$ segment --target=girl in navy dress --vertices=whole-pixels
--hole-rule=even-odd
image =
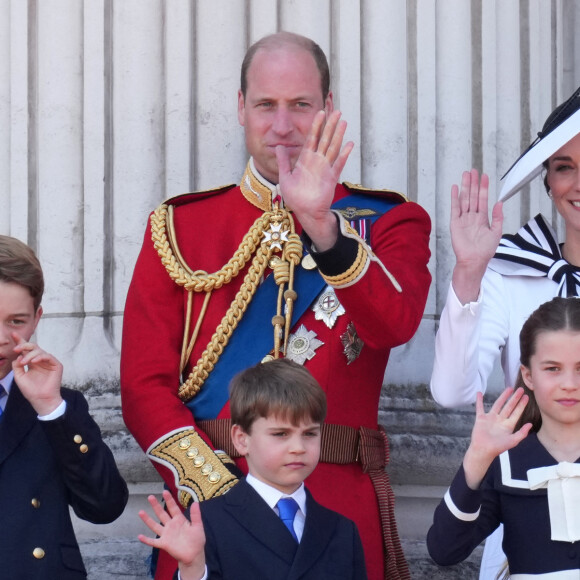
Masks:
[[[487,413],[483,410],[483,394],[477,393],[476,418],[469,446],[462,465],[434,515],[434,522],[428,533],[427,544],[431,556],[439,565],[451,565],[463,561],[500,523],[504,524],[503,548],[508,560],[509,576],[512,580],[580,580],[580,414],[580,298],[557,298],[540,306],[525,323],[520,334],[521,366],[515,389],[507,388]]]

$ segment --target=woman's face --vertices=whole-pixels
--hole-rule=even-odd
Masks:
[[[565,221],[567,228],[572,228],[580,232],[580,132],[549,158],[546,179],[556,208]]]

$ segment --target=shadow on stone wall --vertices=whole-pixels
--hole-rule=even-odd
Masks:
[[[388,470],[393,484],[407,484],[438,486],[448,486],[461,463],[468,445],[474,418],[474,406],[457,409],[445,409],[434,402],[426,385],[408,386],[385,385],[381,396],[379,410],[379,423],[383,425],[389,437],[391,454],[390,466]]]

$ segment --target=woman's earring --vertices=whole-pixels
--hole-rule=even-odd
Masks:
[[[552,199],[552,196],[548,182],[547,175],[547,170],[545,166],[544,166],[541,172],[543,183],[549,198]]]

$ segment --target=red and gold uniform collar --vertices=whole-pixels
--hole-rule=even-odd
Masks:
[[[271,211],[273,206],[273,202],[278,201],[280,209],[283,207],[283,203],[278,186],[271,183],[259,174],[256,169],[252,158],[250,158],[240,184],[240,188],[245,198],[253,205],[264,211]]]

